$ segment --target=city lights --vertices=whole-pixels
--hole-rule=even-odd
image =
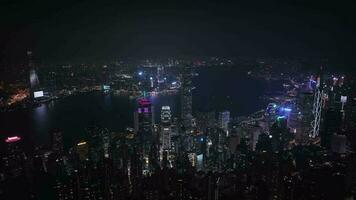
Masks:
[[[0,137],[0,199],[107,200],[131,200],[135,199],[156,200],[223,200],[236,199],[257,200],[356,199],[356,72],[354,68],[356,47],[356,13],[352,2],[304,1],[293,2],[261,1],[211,1],[144,2],[128,1],[92,2],[58,1],[54,3],[34,0],[24,4],[16,1],[5,1],[0,5],[3,25],[0,35]]]
[[[86,142],[81,142],[76,145],[79,146],[86,145],[88,143]]]
[[[5,140],[6,143],[13,143],[18,141],[21,140],[21,137],[17,136],[12,136],[14,137],[7,137]]]

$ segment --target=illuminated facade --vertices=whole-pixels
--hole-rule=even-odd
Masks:
[[[151,139],[153,130],[154,118],[153,108],[152,104],[150,100],[146,98],[143,98],[138,100],[138,105],[137,109],[134,113],[134,128],[135,132],[139,137],[141,140],[146,141]]]
[[[161,113],[161,137],[162,149],[165,150],[170,150],[171,148],[171,131],[172,133],[171,124],[171,111],[169,106],[162,106]]]
[[[32,51],[27,51],[28,63],[29,82],[30,93],[33,98],[34,92],[34,91],[38,90],[39,86],[39,80],[34,63],[33,62],[33,58]]]
[[[230,112],[228,111],[222,111],[224,112],[219,112],[219,127],[225,131],[229,130],[228,129],[228,127],[230,120]]]
[[[162,106],[161,113],[161,122],[164,124],[169,123],[170,125],[171,119],[171,110],[169,106]]]

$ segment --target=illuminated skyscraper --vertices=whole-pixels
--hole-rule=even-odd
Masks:
[[[192,71],[190,67],[184,67],[183,71],[181,75],[181,79],[182,83],[181,88],[181,118],[183,122],[183,124],[186,128],[190,128],[192,125],[192,88],[193,90],[192,81]]]
[[[39,79],[36,70],[33,60],[33,56],[32,51],[27,51],[28,63],[29,81],[30,95],[33,95],[33,93],[39,86]]]
[[[309,134],[311,130],[311,124],[313,120],[313,115],[311,111],[313,108],[313,93],[308,91],[301,91],[299,94],[297,101],[298,109],[298,113],[299,125],[296,130],[295,132],[296,142],[299,143],[304,143],[308,142],[309,138]]]
[[[228,111],[222,111],[224,112],[219,112],[219,121],[218,123],[219,127],[225,131],[229,130],[228,129],[228,127],[230,120],[230,112]]]
[[[83,141],[79,142],[76,146],[76,151],[79,157],[80,161],[83,161],[87,159],[88,158],[88,154],[89,150],[88,143],[86,141]]]
[[[162,106],[161,111],[161,123],[164,124],[168,124],[166,123],[170,124],[171,120],[171,111],[169,106]]]
[[[137,109],[134,113],[134,128],[136,133],[139,137],[141,141],[145,141],[146,142],[152,139],[152,138],[154,119],[153,107],[150,100],[146,98],[142,98],[138,100],[138,105]]]
[[[167,150],[171,149],[171,131],[172,133],[171,124],[171,111],[169,106],[162,106],[161,113],[161,138],[162,146],[163,150]]]

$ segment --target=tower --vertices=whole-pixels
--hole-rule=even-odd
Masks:
[[[172,133],[171,124],[171,111],[169,106],[162,106],[161,113],[161,135],[162,149],[165,150],[170,150],[171,148],[171,131]]]
[[[181,90],[181,117],[184,127],[189,128],[192,126],[192,88],[193,90],[192,83],[192,72],[190,67],[186,66],[186,68],[185,66],[181,75],[181,83],[182,81]]]
[[[152,104],[150,100],[146,98],[142,98],[138,100],[138,105],[137,109],[134,114],[134,125],[135,133],[137,134],[141,141],[148,141],[152,139],[153,130],[154,118],[153,108]]]
[[[64,151],[63,149],[63,145],[62,132],[56,129],[55,129],[51,131],[51,144],[53,153],[55,153],[58,157],[63,156]]]
[[[313,113],[314,118],[311,125],[312,127],[311,134],[310,132],[310,137],[314,138],[319,135],[320,127],[321,113],[323,105],[323,99],[324,93],[323,88],[322,71],[322,67],[321,67],[317,78],[317,82],[314,94],[314,101],[312,113]]]
[[[30,92],[31,97],[33,97],[34,92],[39,86],[39,79],[36,70],[33,60],[33,56],[32,51],[27,51],[28,63],[29,80],[29,84]]]
[[[229,130],[228,129],[228,127],[230,120],[230,112],[228,111],[222,111],[224,112],[219,112],[219,127],[225,131]]]

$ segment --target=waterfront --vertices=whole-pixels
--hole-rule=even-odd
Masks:
[[[44,144],[48,143],[50,130],[54,128],[62,130],[65,147],[67,148],[85,136],[86,132],[86,127],[93,123],[100,126],[105,127],[114,132],[121,131],[128,127],[133,127],[133,112],[135,105],[135,101],[124,96],[104,95],[99,92],[92,92],[68,97],[47,104],[43,104],[39,107],[3,113],[0,113],[0,118],[1,122],[0,129],[2,138],[11,135],[19,135],[35,144]],[[267,83],[262,81],[258,81],[247,76],[244,72],[235,70],[240,73],[231,73],[231,69],[226,71],[219,69],[201,69],[198,76],[194,78],[194,84],[196,88],[193,92],[193,111],[210,111],[230,110],[233,117],[247,115],[265,107],[265,102],[259,97],[269,90],[272,83]],[[162,105],[166,105],[170,106],[174,117],[179,117],[180,105],[179,93],[175,95],[152,97],[152,101],[155,108],[155,118],[158,122],[160,115],[160,109]],[[210,77],[214,77],[213,81]],[[210,76],[214,74],[217,76]]]

